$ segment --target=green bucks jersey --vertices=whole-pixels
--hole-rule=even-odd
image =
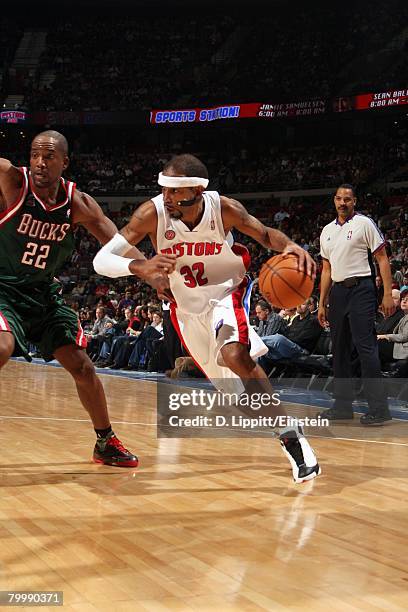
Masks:
[[[27,168],[20,168],[23,179],[23,185],[17,201],[5,211],[0,214],[0,282],[20,288],[51,282],[58,272],[62,265],[72,252],[74,244],[74,240],[71,219],[72,200],[75,187],[74,183],[61,178],[57,198],[57,204],[50,206],[42,201],[33,191],[30,173]]]

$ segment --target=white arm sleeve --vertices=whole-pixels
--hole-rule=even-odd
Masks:
[[[93,261],[93,265],[96,272],[101,275],[113,278],[122,277],[132,275],[129,269],[129,265],[132,260],[122,256],[132,249],[132,247],[122,234],[116,233],[114,237],[106,244],[104,245],[96,255]]]

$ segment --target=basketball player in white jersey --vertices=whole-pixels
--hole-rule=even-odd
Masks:
[[[241,245],[234,245],[230,231],[234,228],[258,241],[264,247],[276,251],[295,254],[299,260],[299,269],[315,275],[315,264],[309,255],[280,231],[267,227],[248,213],[242,205],[235,200],[221,196],[216,191],[205,191],[209,181],[206,166],[193,155],[179,155],[170,160],[159,175],[159,183],[163,193],[142,204],[135,212],[127,226],[99,251],[94,260],[94,266],[97,273],[113,277],[129,275],[128,261],[123,256],[132,245],[137,245],[148,233],[156,252],[176,257],[175,270],[168,275],[172,301],[172,321],[190,355],[218,389],[231,391],[231,383],[238,383],[241,390],[273,393],[268,378],[255,359],[267,352],[267,348],[251,327],[245,305],[249,281],[245,274],[250,262],[248,251]],[[318,462],[300,427],[296,426],[280,431],[281,445],[291,464],[295,482],[311,480],[320,473]]]

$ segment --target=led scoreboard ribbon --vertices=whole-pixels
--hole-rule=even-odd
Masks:
[[[328,100],[318,99],[278,103],[266,103],[262,102],[250,103],[221,105],[208,108],[173,109],[165,110],[152,110],[150,114],[150,124],[183,124],[201,122],[211,122],[215,120],[225,120],[247,118],[262,118],[267,119],[291,117],[314,116],[331,112],[335,113],[358,110],[378,109],[408,104],[408,89],[401,89],[384,92],[363,94]]]
[[[357,110],[361,110],[377,108],[383,108],[395,106],[408,105],[408,89],[400,89],[398,90],[393,90],[385,92],[363,94],[355,96],[354,103],[354,108]]]
[[[155,110],[151,112],[151,123],[162,124],[201,122],[207,122],[219,119],[235,119],[241,117],[256,116],[256,114],[247,114],[245,107],[254,107],[258,108],[260,104],[240,104],[238,105],[227,105],[208,108],[200,108],[180,110]]]
[[[256,103],[248,103],[232,105],[224,105],[215,107],[173,110],[153,110],[150,114],[150,122],[153,124],[165,124],[207,122],[222,119],[252,118],[263,117],[268,118],[277,117],[314,115],[326,112],[326,104],[324,100],[312,100],[289,103],[272,104]]]

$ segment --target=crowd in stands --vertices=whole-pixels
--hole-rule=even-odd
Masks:
[[[316,187],[332,187],[344,181],[356,185],[363,185],[380,173],[385,173],[391,168],[395,169],[396,164],[402,164],[408,160],[408,150],[405,142],[387,142],[380,145],[365,144],[350,146],[333,146],[311,147],[307,149],[280,150],[274,147],[257,156],[241,159],[237,157],[228,159],[228,164],[221,164],[218,171],[220,187],[226,190],[237,189],[243,191],[253,191],[260,188],[267,189],[294,189]]]
[[[275,311],[263,298],[256,303],[255,311],[258,321],[256,330],[268,349],[268,353],[260,359],[260,364],[268,374],[278,371],[287,375],[297,375],[299,371],[303,373],[328,375],[332,374],[332,349],[329,325],[322,329],[317,319],[317,298],[313,296],[295,309]],[[381,276],[376,277],[378,304],[375,325],[382,371],[385,378],[404,379],[408,378],[408,272],[402,275],[403,280],[399,282],[394,274],[392,294],[395,310],[392,315],[385,317],[381,311],[382,288]],[[361,377],[360,361],[355,348],[352,354],[352,376],[357,379]]]
[[[384,48],[401,32],[408,16],[408,6],[398,0],[373,0],[368,11],[366,2],[360,0],[352,4],[297,6],[295,12],[290,4],[272,12],[259,8],[257,15],[249,23],[246,16],[238,11],[233,16],[206,14],[205,20],[194,15],[150,16],[107,18],[101,15],[88,19],[70,16],[57,23],[50,23],[46,49],[42,57],[37,77],[25,84],[25,105],[34,110],[84,110],[135,111],[226,102],[264,101],[279,102],[316,98],[322,99],[344,94],[359,93],[366,88],[379,91],[389,87],[406,87],[403,69],[405,63],[403,50],[397,51],[386,67],[373,62],[366,73],[353,80],[355,67],[361,57],[367,58]],[[238,46],[231,54],[223,53],[223,48],[230,38],[238,37]],[[51,71],[56,74],[52,85],[42,85],[41,75]],[[225,60],[219,62],[217,57],[223,55]]]
[[[58,23],[49,30],[46,52],[42,58],[42,71],[55,70],[56,77],[51,87],[39,88],[35,81],[26,92],[26,104],[37,110],[108,110],[113,111],[150,109],[151,105],[160,106],[179,100],[188,92],[194,91],[198,85],[193,86],[201,73],[203,66],[210,65],[212,56],[232,27],[233,19],[228,16],[206,16],[205,20],[196,17],[158,16],[153,17],[141,16],[115,19],[102,17],[91,21],[72,17]]]
[[[225,154],[211,152],[207,154],[199,155],[207,165],[212,181],[210,187],[226,193],[309,188],[330,188],[342,182],[348,182],[357,186],[362,185],[377,177],[408,163],[408,148],[405,140],[400,139],[376,144],[365,144],[344,146],[327,146],[291,149],[272,147],[260,152],[244,150],[229,154],[227,162]],[[126,193],[149,194],[157,189],[157,176],[163,165],[171,156],[170,154],[145,153],[135,152],[133,147],[124,145],[116,147],[98,147],[91,153],[83,153],[74,150],[71,159],[70,173],[79,185],[84,185],[92,193]]]
[[[22,35],[23,31],[21,24],[3,14],[0,23],[0,101],[9,93],[8,89],[9,85],[9,69],[14,57],[15,52]]]
[[[163,330],[162,313],[160,307],[154,301],[147,306],[137,306],[135,301],[132,297],[132,291],[128,290],[118,304],[116,313],[108,306],[112,305],[112,300],[105,306],[97,306],[96,311],[96,318],[92,328],[85,333],[88,340],[88,352],[93,359],[97,367],[107,367],[114,369],[136,370],[141,369],[154,369],[153,361],[158,355],[158,350],[163,339]],[[161,368],[163,361],[155,366]]]
[[[261,23],[257,24],[255,35],[248,37],[236,64],[238,68],[234,79],[228,84],[233,99],[239,98],[243,101],[255,100],[276,102],[318,98],[323,99],[333,97],[345,92],[349,94],[382,89],[388,84],[389,76],[386,71],[372,66],[372,78],[366,81],[360,67],[357,81],[350,83],[354,63],[364,56],[367,73],[367,56],[374,54],[387,45],[403,28],[408,16],[408,7],[397,0],[392,0],[386,4],[379,0],[373,0],[367,12],[367,2],[357,1],[350,5],[346,3],[325,5],[319,3],[296,8],[295,14],[290,3],[278,11],[264,15]],[[404,74],[393,70],[393,87],[405,87]],[[404,56],[400,51],[398,60]],[[257,62],[251,61],[256,56]]]
[[[157,187],[157,177],[165,162],[170,158],[170,154],[144,153],[135,152],[133,147],[122,146],[113,147],[98,147],[90,153],[73,152],[69,171],[78,184],[87,186],[88,190],[92,193],[120,192],[129,193],[138,193]]]
[[[257,151],[247,148],[229,153],[192,151],[207,165],[211,180],[209,189],[214,189],[226,194],[230,193],[293,190],[312,188],[333,188],[344,181],[361,188],[380,177],[384,178],[390,173],[394,174],[400,169],[398,180],[403,180],[408,166],[408,147],[403,130],[398,138],[384,140],[381,144],[369,143],[298,148],[271,147]],[[136,151],[134,146],[96,146],[88,153],[74,141],[70,156],[70,165],[64,176],[75,181],[79,187],[103,200],[104,194],[150,196],[158,192],[157,177],[165,162],[171,158],[174,152],[166,151],[142,152]],[[19,150],[16,146],[11,152],[3,149],[2,156],[11,159],[15,165],[28,165],[27,152],[28,141],[24,139]],[[393,190],[397,203],[399,191]]]

